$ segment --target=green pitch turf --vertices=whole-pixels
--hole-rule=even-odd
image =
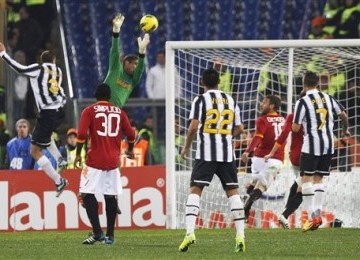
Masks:
[[[238,258],[249,259],[360,259],[360,229],[350,229],[337,228],[333,229],[322,229],[312,232],[302,233],[299,229],[293,230],[270,229],[270,230],[246,229],[246,252],[238,254],[234,253],[234,230],[227,229],[201,230],[196,231],[197,242],[191,246],[186,253],[178,252],[178,247],[184,237],[184,230],[117,230],[115,234],[115,243],[111,245],[105,245],[98,242],[93,245],[82,245],[81,243],[87,236],[87,231],[45,232],[26,232],[0,233],[0,259],[120,259],[232,259]]]

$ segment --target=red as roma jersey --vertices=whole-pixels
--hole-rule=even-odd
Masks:
[[[303,127],[301,127],[299,132],[296,133],[294,132],[291,133],[291,141],[290,152],[289,156],[291,163],[295,166],[299,166],[302,145],[303,143],[303,138],[304,134]],[[280,145],[283,145],[286,141],[287,138],[289,134],[292,130],[292,126],[294,114],[292,113],[287,116],[285,124],[283,130],[278,138],[276,142]]]
[[[131,126],[128,117],[124,111],[108,102],[104,101],[100,101],[85,108],[82,112],[79,125],[77,141],[80,142],[85,142],[88,134],[90,142],[86,158],[86,165],[97,169],[106,170],[110,170],[119,167],[120,163],[120,152],[122,133],[124,133],[130,141],[135,140],[135,131]]]
[[[285,123],[285,118],[277,113],[269,113],[258,118],[256,124],[256,131],[255,136],[262,138],[261,143],[256,148],[254,152],[254,156],[260,157],[264,157],[265,155],[269,154],[273,147],[275,143],[275,141],[279,136],[282,131],[283,127]],[[284,157],[284,145],[282,145],[276,152],[272,158],[276,159],[283,161]]]

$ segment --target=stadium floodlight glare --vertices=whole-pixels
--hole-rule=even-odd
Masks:
[[[360,82],[360,39],[350,40],[272,40],[250,41],[171,41],[166,43],[166,152],[167,192],[167,228],[184,228],[185,203],[189,190],[189,182],[195,151],[195,145],[193,145],[189,159],[184,161],[178,160],[179,144],[184,142],[188,125],[188,119],[192,100],[203,91],[200,85],[201,72],[206,68],[215,67],[223,74],[224,86],[235,99],[240,107],[242,120],[249,134],[249,136],[235,139],[235,151],[237,160],[248,140],[254,132],[255,121],[259,111],[259,104],[266,94],[275,94],[281,96],[282,104],[280,111],[283,115],[291,112],[302,88],[302,78],[306,70],[316,71],[320,77],[320,88],[333,96],[345,106],[349,114],[350,130],[354,138],[359,137],[360,133],[356,127],[357,113],[355,100],[360,94],[357,86]],[[359,200],[351,190],[355,183],[360,184],[359,177],[354,177],[346,172],[359,171],[353,159],[356,155],[355,143],[345,145],[345,149],[337,152],[334,162],[337,166],[333,171],[342,171],[342,174],[331,174],[328,183],[338,183],[340,178],[351,178],[343,181],[349,184],[346,188],[335,185],[327,190],[326,201],[324,209],[341,217],[345,224],[354,227],[360,227],[360,222],[351,210],[359,206]],[[293,181],[290,165],[286,160],[284,170],[279,176],[278,182],[265,193],[265,197],[254,204],[257,227],[261,221],[261,211],[270,210],[276,215],[280,214],[284,206],[288,189]],[[227,199],[216,176],[210,186],[204,190],[201,202],[200,216],[205,228],[212,223],[214,214],[220,212],[224,218],[224,225],[230,226],[231,216]],[[251,179],[251,174],[245,174],[247,167],[238,163],[240,191],[243,197],[246,192],[245,186]],[[176,73],[180,75],[181,81],[174,80]]]

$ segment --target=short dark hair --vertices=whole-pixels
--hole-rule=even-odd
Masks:
[[[216,88],[219,82],[219,74],[215,69],[211,68],[204,70],[202,77],[202,81],[203,85],[204,85],[209,88]]]
[[[304,76],[303,82],[305,86],[314,87],[318,86],[319,81],[319,77],[316,73],[311,71],[307,71]]]
[[[159,50],[157,53],[157,55],[161,54],[165,55],[165,50]]]
[[[100,83],[95,87],[94,96],[95,97],[97,101],[106,101],[110,100],[111,96],[111,92],[110,87],[108,84],[104,83]]]
[[[281,104],[281,100],[279,96],[275,95],[266,95],[268,96],[264,97],[270,101],[270,104],[274,105],[274,110],[276,111],[280,108]]]
[[[42,53],[40,57],[40,63],[52,63],[53,61],[56,57],[56,56],[55,52],[54,52],[50,50],[47,50],[43,52]]]

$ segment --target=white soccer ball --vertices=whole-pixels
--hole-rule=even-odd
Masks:
[[[154,15],[148,14],[142,17],[140,21],[140,26],[141,30],[145,32],[146,33],[151,33],[155,31],[158,27],[158,22],[157,18]]]

